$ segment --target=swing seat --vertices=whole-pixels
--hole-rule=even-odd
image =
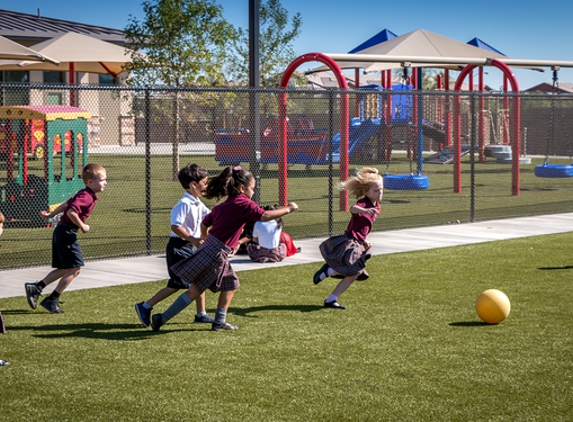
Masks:
[[[557,164],[553,164],[543,163],[545,164],[535,166],[535,176],[543,178],[560,178],[573,177],[573,165]]]
[[[394,190],[421,190],[429,188],[429,180],[427,176],[423,176],[419,174],[390,175],[386,173],[384,176],[383,184],[385,189]]]

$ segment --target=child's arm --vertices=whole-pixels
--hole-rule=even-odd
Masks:
[[[61,213],[65,212],[65,211],[67,207],[67,202],[63,202],[55,209],[51,212],[50,212],[43,210],[40,212],[40,216],[43,218],[47,219],[52,218]]]
[[[198,248],[201,242],[201,239],[196,238],[192,236],[180,226],[172,225],[171,228],[172,231],[181,238],[189,242],[196,248]]]
[[[285,207],[279,209],[273,210],[267,210],[261,217],[260,221],[268,221],[281,217],[294,211],[298,209],[298,205],[296,203],[292,202]]]
[[[209,228],[210,227],[208,227],[202,223],[201,224],[201,239],[200,243],[202,243],[206,238],[208,234]]]
[[[364,208],[357,205],[353,205],[350,209],[350,213],[355,214],[366,214],[375,215],[376,211],[376,208]]]
[[[73,223],[79,227],[83,233],[85,233],[89,232],[90,228],[90,226],[81,221],[80,217],[79,216],[74,210],[71,209],[67,211],[67,215]]]

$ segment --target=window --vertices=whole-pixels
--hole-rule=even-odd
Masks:
[[[116,81],[114,77],[108,74],[100,74],[99,77],[99,84],[102,85],[115,85],[116,83]]]
[[[17,87],[12,88],[2,87],[0,91],[0,104],[5,106],[10,105],[25,105],[29,104],[29,89],[25,86]],[[29,80],[29,76],[27,71],[4,71],[0,73],[0,81],[7,83],[27,83]]]
[[[49,92],[48,94],[47,92],[47,104],[50,105],[62,105],[62,94],[60,93]]]
[[[44,71],[43,74],[43,82],[47,84],[51,84],[55,83],[62,84],[66,82],[65,79],[65,73],[63,72],[51,71]]]

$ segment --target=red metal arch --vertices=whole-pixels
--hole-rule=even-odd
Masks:
[[[287,128],[286,123],[287,101],[287,93],[284,92],[279,95],[279,119],[281,138],[279,145],[278,157],[279,179],[279,201],[282,206],[287,205],[288,195],[287,146]],[[302,64],[307,62],[318,61],[329,67],[334,74],[341,89],[348,90],[347,81],[337,63],[329,57],[321,53],[309,53],[298,57],[288,66],[284,73],[279,86],[281,88],[287,88],[290,79],[295,70]],[[349,101],[348,94],[341,94],[340,107],[340,180],[343,181],[347,180],[349,175],[348,156],[349,125],[348,114]],[[340,192],[340,210],[348,211],[348,194],[345,190]]]
[[[512,159],[512,195],[516,196],[520,196],[520,97],[512,97],[512,111],[511,115],[512,121],[510,125],[511,129]],[[460,104],[461,98],[458,96],[454,104],[454,110],[453,114],[454,122],[454,193],[461,193],[461,133]],[[512,70],[504,63],[496,59],[491,59],[490,64],[502,71],[505,77],[510,83],[513,91],[519,93],[519,86],[516,78]],[[464,79],[478,66],[474,65],[468,65],[462,71],[456,80],[454,91],[460,91]]]

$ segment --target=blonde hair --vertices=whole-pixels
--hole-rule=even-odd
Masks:
[[[378,181],[382,181],[383,179],[376,168],[365,167],[357,171],[356,176],[344,182],[340,182],[340,189],[348,191],[352,195],[358,198],[364,197],[370,188],[372,183]]]
[[[89,180],[93,180],[97,177],[103,173],[105,173],[105,168],[102,166],[98,164],[92,163],[90,163],[83,167],[82,172],[82,179],[85,185]]]

